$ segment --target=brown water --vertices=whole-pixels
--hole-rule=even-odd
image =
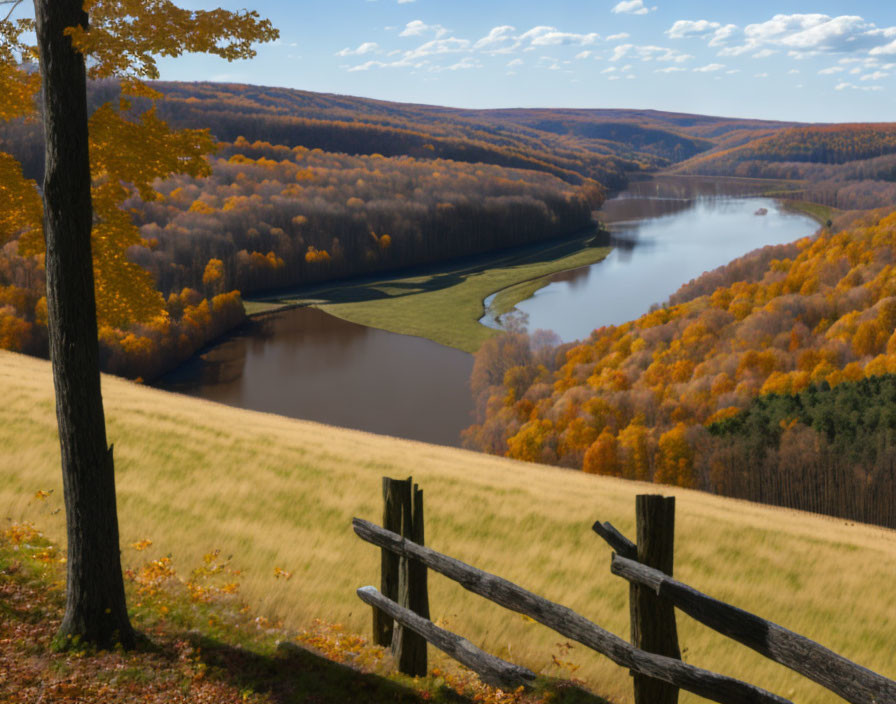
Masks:
[[[270,314],[248,324],[206,353],[194,358],[156,383],[158,387],[234,406],[440,444],[458,445],[460,431],[471,423],[472,401],[468,385],[473,363],[471,355],[419,338],[395,334],[344,321],[313,308],[298,308]]]
[[[471,355],[419,338],[395,334],[347,322],[312,308],[298,308],[271,314],[249,324],[158,382],[159,387],[240,407],[446,445],[458,445],[460,431],[471,423],[472,402],[468,386],[473,363]],[[663,301],[688,279],[765,244],[792,241],[816,230],[812,220],[782,212],[772,200],[742,198],[755,184],[715,179],[664,179],[634,184],[629,190],[605,204],[600,216],[611,224],[616,246],[609,258],[593,266],[556,275],[552,283],[518,306],[530,315],[530,329],[551,328],[567,341],[585,336],[596,326],[625,321],[646,312],[651,303]],[[761,206],[768,209],[767,216],[754,215]]]

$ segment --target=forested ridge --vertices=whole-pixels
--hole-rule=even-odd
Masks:
[[[555,110],[468,111],[245,85],[153,83],[162,94],[154,113],[177,128],[207,129],[220,143],[208,177],[177,177],[156,183],[151,199],[134,195],[122,205],[141,230],[127,257],[150,273],[165,302],[164,319],[100,326],[101,351],[104,369],[131,376],[154,377],[245,318],[240,295],[428,263],[571,234],[588,226],[606,188],[623,187],[630,173],[654,169],[710,149],[714,135],[786,127],[783,123],[732,120],[649,111]],[[13,237],[0,252],[0,347],[39,354],[46,354],[46,310],[42,261]],[[43,143],[38,121],[20,118],[0,124],[0,150],[16,156],[27,179],[42,178]],[[91,112],[122,97],[115,81],[96,81],[89,88]],[[132,97],[133,113],[147,110],[148,101]]]
[[[485,344],[477,356],[473,379],[479,421],[465,433],[469,446],[520,459],[551,463],[600,473],[685,486],[896,525],[896,516],[880,497],[890,497],[896,488],[893,437],[887,418],[879,417],[874,426],[874,447],[844,455],[836,450],[852,442],[857,419],[842,426],[827,419],[820,425],[789,416],[776,444],[757,431],[752,416],[725,424],[762,395],[825,394],[824,389],[896,372],[896,213],[865,215],[842,230],[827,230],[789,245],[762,248],[685,286],[664,306],[624,325],[599,328],[584,342],[557,346],[547,335],[516,332]],[[848,386],[837,396],[818,404],[825,407],[846,397]]]
[[[100,332],[105,369],[132,376],[155,376],[244,319],[240,295],[429,263],[571,234],[588,226],[607,189],[623,187],[629,175],[665,167],[686,160],[683,165],[718,164],[724,173],[742,173],[743,163],[725,160],[724,154],[750,153],[757,140],[770,155],[798,153],[806,129],[818,133],[815,143],[844,157],[858,152],[843,145],[858,138],[863,154],[890,144],[875,125],[855,137],[852,128],[807,128],[791,123],[732,119],[645,110],[574,110],[554,109],[463,110],[245,85],[201,83],[153,83],[162,94],[155,113],[178,128],[207,129],[220,144],[207,177],[175,177],[155,184],[156,198],[133,196],[123,205],[143,237],[128,250],[128,258],[150,273],[165,302],[167,320],[103,326]],[[46,352],[44,285],[41,261],[14,239],[0,249],[0,346],[40,354]],[[36,120],[19,119],[0,124],[0,150],[16,156],[27,178],[40,179],[43,167],[42,137]],[[839,195],[865,187],[868,167],[886,179],[896,153],[855,162],[829,164],[800,162],[807,169],[837,169]],[[98,80],[90,88],[91,110],[121,97],[117,83]],[[135,97],[132,111],[146,110],[150,103]]]
[[[866,209],[889,206],[896,201],[896,123],[856,123],[847,124],[798,126],[772,132],[760,131],[749,141],[720,142],[712,149],[690,158],[677,166],[676,170],[683,173],[799,180],[804,182],[801,189],[794,196],[842,209]]]

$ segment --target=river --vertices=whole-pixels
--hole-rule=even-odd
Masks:
[[[471,423],[472,400],[467,386],[474,361],[468,354],[419,338],[404,336],[347,322],[312,308],[295,308],[259,317],[155,383],[162,388],[236,406],[445,445],[458,445],[460,431]],[[757,187],[753,183],[715,179],[662,178],[635,184],[605,204],[599,216],[609,226],[616,248],[606,259],[592,266],[556,275],[545,286],[516,308],[527,315],[529,329],[552,329],[564,340],[582,339],[598,326],[621,323],[645,313],[653,303],[662,302],[686,281],[758,247],[791,241],[812,233],[818,226],[807,217],[784,212],[773,199],[743,197]]]

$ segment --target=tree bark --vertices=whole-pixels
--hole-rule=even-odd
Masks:
[[[112,449],[107,446],[98,361],[97,323],[91,247],[92,213],[84,56],[74,50],[64,28],[88,23],[82,0],[34,0],[41,74],[46,163],[43,195],[49,340],[56,397],[68,539],[66,610],[57,641],[60,646],[89,644],[101,647],[134,646],[135,637],[127,613],[121,569]]]

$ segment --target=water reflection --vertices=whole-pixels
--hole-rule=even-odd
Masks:
[[[818,226],[808,217],[785,212],[771,198],[745,197],[764,185],[748,180],[666,178],[632,184],[629,190],[606,202],[599,216],[609,227],[613,252],[604,260],[574,273],[555,276],[531,298],[517,305],[517,310],[525,315],[530,331],[541,328],[553,330],[565,341],[582,339],[597,327],[625,322],[643,314],[655,303],[662,303],[683,284],[756,248],[771,244],[790,242],[813,232]],[[757,216],[759,209],[766,209],[767,215]]]
[[[468,384],[472,368],[472,356],[423,339],[394,334],[344,321],[315,309],[303,308],[278,312],[246,326],[228,339],[160,380],[156,386],[235,406],[446,445],[458,445],[460,431],[469,424],[472,405]]]

